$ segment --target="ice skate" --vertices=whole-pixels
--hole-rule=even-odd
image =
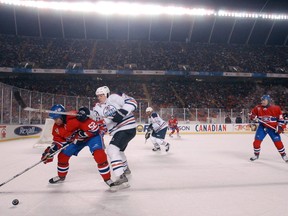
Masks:
[[[177,136],[178,138],[182,138],[181,137],[178,133]]]
[[[170,148],[170,144],[168,142],[165,146],[165,151],[168,152]]]
[[[250,161],[254,161],[258,159],[259,159],[259,155],[256,155],[252,157],[251,156]]]
[[[115,185],[113,181],[110,179],[109,180],[105,180],[105,183],[110,187]]]
[[[172,134],[169,134],[169,137],[173,138]]]
[[[128,184],[128,180],[124,173],[110,186],[110,190],[113,191],[115,191],[123,189],[130,187],[129,182]]]
[[[108,180],[107,180],[104,182],[108,185],[111,192],[117,192],[115,191],[119,190],[119,185],[116,185],[115,182],[114,182],[110,179]]]
[[[281,156],[283,160],[287,163],[288,163],[288,158],[286,154],[282,156]]]
[[[159,147],[155,147],[151,150],[155,152],[157,151],[161,151],[161,148]]]
[[[127,165],[127,167],[124,171],[125,176],[126,175],[130,175],[131,173],[131,171],[129,167]]]
[[[57,176],[55,177],[54,177],[50,179],[49,180],[50,185],[51,184],[60,183],[64,181],[65,179],[65,177],[61,177]]]

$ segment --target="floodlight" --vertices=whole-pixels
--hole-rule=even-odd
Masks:
[[[260,18],[265,19],[274,19],[288,20],[288,14],[267,14],[263,13],[231,11],[222,10],[216,11],[212,9],[198,8],[188,8],[172,6],[167,6],[152,4],[146,4],[126,2],[101,1],[93,3],[91,2],[71,2],[65,1],[61,2],[57,1],[40,1],[32,0],[28,1],[24,0],[0,0],[0,4],[5,4],[17,6],[27,7],[31,7],[41,9],[45,8],[46,9],[56,10],[71,11],[87,13],[93,13],[105,15],[118,15],[135,16],[139,15],[152,16],[158,15],[179,16],[187,15],[192,16],[221,16],[230,17],[249,18],[256,19]]]

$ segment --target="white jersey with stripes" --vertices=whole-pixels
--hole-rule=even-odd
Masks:
[[[137,103],[135,99],[123,93],[119,93],[121,94],[111,94],[107,99],[105,103],[96,103],[96,104],[93,108],[93,112],[91,113],[93,117],[94,120],[104,119],[110,135],[114,135],[116,132],[129,129],[136,128],[136,121],[133,113],[137,108]],[[112,119],[115,113],[118,109],[123,109],[129,112],[127,114],[121,122],[113,122]]]
[[[154,131],[157,133],[161,130],[167,127],[168,126],[166,122],[155,112],[153,112],[149,118],[149,123],[151,123]]]

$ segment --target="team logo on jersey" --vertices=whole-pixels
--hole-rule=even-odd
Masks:
[[[108,116],[113,117],[115,113],[117,110],[113,105],[108,105],[103,109],[103,113],[105,117],[110,117]]]
[[[95,114],[95,120],[97,121],[101,120],[101,117],[98,111],[94,110],[93,111]]]

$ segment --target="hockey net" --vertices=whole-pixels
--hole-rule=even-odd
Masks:
[[[52,133],[52,129],[54,124],[54,120],[52,119],[46,118],[44,127],[43,128],[42,132],[40,136],[40,137],[34,145],[35,148],[44,148],[50,145],[52,145],[51,144],[53,140]]]

